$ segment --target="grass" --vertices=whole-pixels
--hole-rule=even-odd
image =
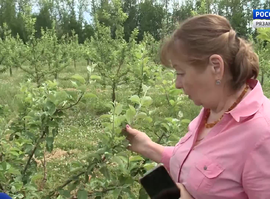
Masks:
[[[99,118],[100,115],[106,113],[109,109],[104,105],[110,101],[111,92],[109,88],[106,88],[89,86],[87,89],[98,96],[98,99],[93,99],[84,103],[79,105],[65,120],[55,141],[53,155],[48,157],[47,164],[48,181],[45,187],[50,190],[63,183],[67,178],[74,165],[79,164],[83,164],[82,158],[87,154],[94,152],[97,148],[98,135],[102,132],[102,127]],[[9,120],[14,116],[18,107],[15,95],[19,93],[20,83],[25,81],[25,74],[19,70],[15,70],[13,78],[7,73],[0,74],[0,101],[1,105],[6,105],[9,114],[8,115],[6,120],[0,124],[0,128],[4,129]],[[196,107],[190,100],[186,99],[182,105],[178,109],[168,106],[165,96],[153,88],[152,87],[150,96],[154,99],[152,110],[157,109],[153,120],[158,120],[167,117],[177,117],[179,111],[183,112],[183,117],[190,120],[197,116],[201,107]],[[78,64],[77,68],[69,67],[59,75],[60,79],[60,84],[64,89],[68,89],[71,85],[65,80],[62,79],[76,73],[85,76],[87,71],[85,66]],[[121,102],[127,102],[132,93],[128,88],[128,86],[124,86],[118,89],[117,94],[117,99]],[[269,79],[267,79],[264,88],[266,96],[270,97]],[[187,132],[184,130],[179,133],[179,138]]]

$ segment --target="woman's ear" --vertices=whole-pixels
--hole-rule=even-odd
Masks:
[[[224,63],[223,59],[220,55],[214,54],[215,55],[211,55],[209,59],[209,63],[211,68],[211,70],[214,76],[217,80],[221,80],[223,78],[224,74]]]

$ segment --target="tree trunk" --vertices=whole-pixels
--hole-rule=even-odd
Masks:
[[[117,82],[113,81],[112,90],[112,102],[115,102],[116,98],[116,83]]]
[[[9,70],[10,76],[14,76],[13,75],[12,67],[10,65]]]
[[[74,58],[73,62],[75,70],[77,68],[76,65],[76,60]]]
[[[87,75],[87,79],[85,80],[87,80],[87,84],[91,83],[90,82],[90,75],[88,71]]]

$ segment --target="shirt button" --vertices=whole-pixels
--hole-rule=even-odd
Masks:
[[[204,166],[204,170],[207,170],[207,166]]]

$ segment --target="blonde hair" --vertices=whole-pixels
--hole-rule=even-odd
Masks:
[[[237,36],[227,19],[221,16],[212,14],[206,14],[193,17],[186,20],[181,24],[180,28],[177,29],[169,39],[164,42],[161,51],[161,62],[164,66],[171,67],[170,60],[173,56],[189,63],[200,70],[204,70],[208,64],[209,58],[212,54],[219,54],[223,59],[225,64],[225,68],[231,76],[231,87],[236,90],[242,87],[248,79],[257,78],[259,71],[259,60],[257,55],[253,50],[251,43]]]

